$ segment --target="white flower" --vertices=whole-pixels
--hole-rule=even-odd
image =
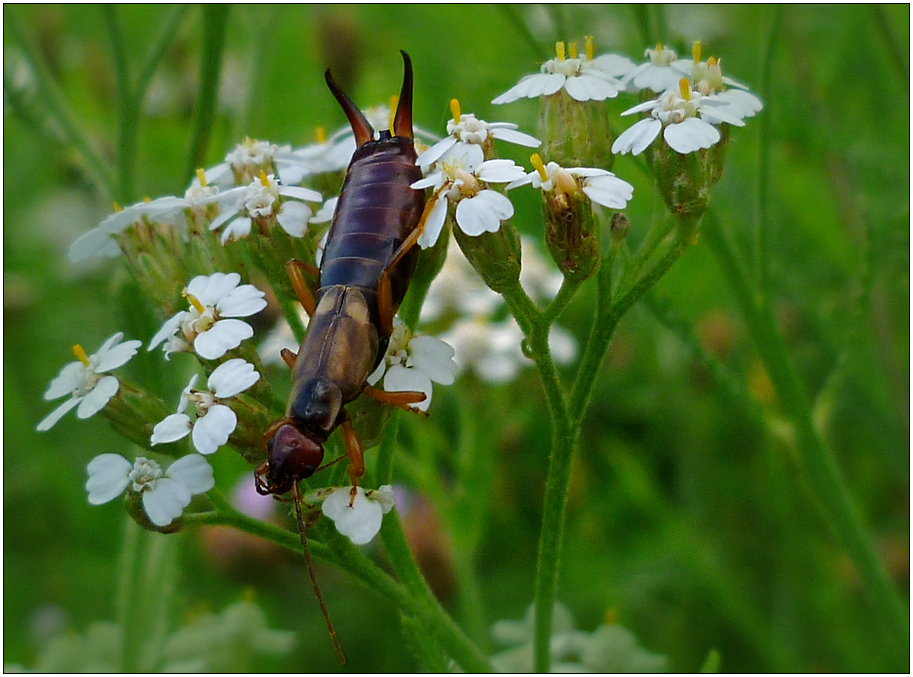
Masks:
[[[619,136],[612,145],[612,152],[616,154],[632,153],[639,154],[654,141],[661,131],[666,142],[672,149],[681,154],[687,154],[703,148],[708,148],[720,140],[720,134],[714,125],[724,122],[737,126],[744,126],[742,119],[714,96],[704,96],[692,89],[687,79],[682,78],[678,90],[670,89],[657,99],[636,105],[621,114],[626,115],[641,112],[650,112],[651,117],[639,121]]]
[[[131,492],[142,493],[142,502],[145,513],[154,524],[161,527],[167,526],[182,514],[183,510],[190,502],[192,495],[205,493],[214,487],[213,470],[203,457],[196,454],[183,457],[172,463],[164,473],[156,461],[140,457],[133,463],[118,454],[107,453],[95,457],[87,467],[89,478],[86,484],[89,504],[100,505],[111,501],[129,487]]]
[[[351,500],[351,487],[341,487],[329,494],[323,502],[322,510],[325,515],[333,520],[338,530],[351,539],[354,544],[361,545],[369,543],[379,531],[382,521],[382,516],[390,511],[394,505],[394,497],[391,485],[384,485],[378,489],[366,492],[362,487],[358,487],[354,501]]]
[[[261,173],[259,177],[246,186],[229,190],[224,194],[236,197],[235,206],[225,210],[210,223],[209,230],[215,230],[228,223],[220,238],[223,244],[230,240],[236,240],[248,236],[254,219],[260,221],[274,219],[290,236],[299,237],[304,234],[313,212],[303,201],[322,202],[322,197],[318,192],[304,187],[281,185],[272,174]]]
[[[559,192],[567,194],[573,194],[580,190],[593,202],[612,209],[624,209],[627,203],[633,196],[633,186],[617,177],[609,171],[597,168],[563,168],[553,161],[545,165],[537,153],[530,157],[535,169],[522,178],[512,182],[507,186],[508,190],[531,183],[535,188],[539,188],[546,192]]]
[[[716,95],[712,98],[725,109],[726,114],[742,119],[752,116],[763,109],[763,104],[756,96],[749,92],[747,86],[721,74],[721,61],[713,57],[701,62],[701,41],[695,41],[692,48],[693,60],[678,60],[672,66],[687,77],[694,83],[693,88],[705,96]],[[728,122],[727,118],[712,119],[714,111],[710,109],[704,112],[703,118],[715,123]]]
[[[218,184],[224,186],[243,186],[256,179],[263,172],[268,174],[277,173],[283,182],[288,185],[296,184],[309,174],[315,173],[320,170],[309,157],[300,155],[293,151],[289,145],[279,146],[266,141],[260,141],[247,138],[226,155],[224,162],[205,171],[205,180],[207,184]]]
[[[675,67],[677,57],[675,52],[661,44],[657,44],[656,49],[645,49],[645,56],[648,57],[648,61],[634,68],[622,80],[622,85],[629,91],[638,91],[644,89],[650,89],[658,94],[676,86],[682,76],[680,70]]]
[[[602,100],[616,97],[622,86],[618,78],[624,75],[634,66],[630,60],[619,55],[607,54],[594,59],[592,38],[587,37],[586,54],[578,59],[576,52],[576,43],[570,43],[570,58],[565,58],[565,47],[563,41],[556,44],[557,57],[542,64],[540,73],[525,76],[512,88],[492,101],[493,105],[507,103],[523,98],[535,98],[542,95],[552,95],[564,88],[571,97],[577,101]]]
[[[450,104],[453,117],[447,124],[448,135],[420,155],[415,163],[425,170],[449,151],[457,158],[465,153],[464,145],[475,144],[484,147],[492,142],[488,139],[498,139],[528,147],[535,148],[541,146],[541,141],[527,134],[517,131],[518,125],[505,122],[490,123],[478,119],[471,113],[461,114],[457,99],[452,99]]]
[[[151,437],[152,445],[174,442],[184,437],[192,431],[192,442],[200,454],[212,454],[226,442],[237,426],[237,416],[231,408],[222,402],[251,387],[260,377],[253,365],[239,358],[226,361],[214,370],[207,381],[209,391],[194,389],[198,376],[194,375],[182,393],[176,414],[169,415],[155,426]],[[192,422],[189,416],[184,412],[191,401],[195,404],[196,420]]]
[[[457,366],[453,360],[454,350],[442,340],[431,336],[413,334],[401,320],[394,318],[394,331],[390,339],[384,358],[367,380],[369,384],[374,385],[383,378],[383,389],[390,392],[418,391],[427,395],[424,400],[410,406],[422,411],[427,411],[432,398],[432,382],[444,385],[450,385],[454,383]]]
[[[190,302],[190,309],[179,312],[167,321],[151,340],[147,349],[151,350],[180,330],[181,338],[170,340],[166,346],[166,359],[171,352],[189,351],[191,345],[198,355],[206,359],[217,359],[253,335],[253,330],[248,323],[237,319],[225,319],[251,316],[266,307],[265,294],[252,285],[238,285],[241,279],[238,273],[215,273],[208,276],[198,276],[191,280],[183,292]]]
[[[69,257],[72,262],[79,262],[95,256],[110,257],[116,256],[122,252],[115,237],[130,226],[146,218],[156,222],[171,224],[186,229],[186,215],[193,219],[207,218],[206,207],[213,203],[218,203],[227,199],[225,195],[220,195],[218,186],[202,185],[198,180],[188,188],[183,197],[167,196],[151,200],[145,200],[117,211],[106,218],[96,227],[77,238],[70,247]]]
[[[514,211],[509,199],[502,194],[488,188],[487,183],[508,183],[524,175],[523,169],[510,160],[500,159],[484,161],[484,154],[480,146],[473,144],[462,146],[465,153],[458,159],[450,153],[441,160],[437,171],[410,185],[415,189],[433,187],[435,191],[435,203],[426,221],[423,233],[418,241],[422,248],[432,247],[437,240],[446,218],[448,202],[456,204],[456,223],[467,235],[477,236],[484,232],[496,232],[500,227],[502,221],[511,217]]]
[[[67,364],[52,382],[44,395],[45,400],[57,399],[68,395],[72,396],[37,425],[37,431],[45,431],[49,429],[69,411],[78,406],[76,413],[77,417],[83,419],[90,417],[105,407],[108,402],[119,390],[119,380],[112,375],[102,375],[125,364],[134,356],[141,345],[140,341],[134,340],[121,343],[124,333],[118,332],[104,343],[95,354],[87,357],[83,348],[77,344],[73,349],[79,361]]]

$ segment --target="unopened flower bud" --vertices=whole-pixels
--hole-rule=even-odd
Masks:
[[[477,236],[466,235],[460,228],[453,228],[453,234],[458,244],[466,257],[485,282],[487,286],[499,294],[518,283],[521,265],[521,241],[518,233],[509,221],[503,221],[500,228],[495,232],[484,232]]]
[[[603,101],[575,101],[563,88],[556,93],[540,98],[539,138],[543,139],[541,154],[562,166],[570,167],[577,166],[594,167],[611,170],[614,158],[611,152],[612,140],[606,107]]]
[[[629,230],[630,222],[628,218],[624,212],[617,212],[611,217],[610,230],[612,243],[617,245],[624,241]]]

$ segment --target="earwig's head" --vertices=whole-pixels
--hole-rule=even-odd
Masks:
[[[323,443],[293,419],[284,419],[276,429],[274,434],[267,442],[268,462],[255,472],[257,492],[263,495],[287,493],[299,481],[311,476],[321,464],[324,454]]]

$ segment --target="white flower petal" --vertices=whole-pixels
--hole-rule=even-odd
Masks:
[[[550,95],[559,91],[567,79],[563,74],[557,73],[546,74],[540,73],[525,76],[512,88],[492,101],[493,105],[507,103],[523,98],[533,98],[543,95]]]
[[[491,137],[502,140],[507,142],[533,148],[538,148],[541,144],[540,140],[530,135],[512,129],[502,128],[496,128],[492,125],[491,132]]]
[[[38,424],[37,431],[47,431],[61,419],[65,414],[78,405],[83,398],[81,397],[75,397],[66,401],[53,411]]]
[[[93,370],[97,373],[103,373],[124,365],[135,355],[142,343],[137,340],[131,340],[113,346],[103,352],[97,353],[98,363]]]
[[[185,317],[189,314],[188,311],[181,311],[165,322],[159,330],[150,341],[146,351],[151,351],[167,338],[174,335],[177,331]]]
[[[44,395],[44,400],[53,400],[70,394],[79,387],[83,376],[88,369],[79,361],[68,363],[52,381]]]
[[[382,503],[366,498],[363,487],[358,487],[356,496],[352,506],[349,505],[351,497],[349,488],[340,488],[331,493],[323,502],[322,510],[325,515],[334,521],[336,528],[344,535],[348,536],[355,545],[362,545],[370,542],[379,531],[382,522],[383,508]]]
[[[287,233],[293,237],[299,237],[303,236],[307,229],[308,220],[312,217],[312,210],[302,202],[289,200],[283,203],[277,216],[277,220],[280,225]]]
[[[221,317],[245,317],[250,316],[264,309],[267,305],[264,292],[258,289],[253,285],[248,284],[238,287],[219,300],[215,307]]]
[[[189,416],[183,413],[177,413],[168,416],[154,426],[153,432],[151,438],[151,445],[170,443],[181,439],[190,433],[192,426]]]
[[[591,100],[599,101],[616,97],[620,88],[616,81],[604,79],[584,72],[581,76],[567,78],[564,88],[573,99],[583,102]]]
[[[720,140],[719,131],[711,124],[697,118],[687,118],[680,123],[670,124],[665,128],[663,136],[670,147],[680,154],[687,154],[702,148],[708,148]]]
[[[144,511],[151,521],[158,526],[163,527],[168,525],[182,514],[184,508],[190,503],[191,494],[187,487],[178,482],[166,477],[157,480],[153,489],[144,491],[142,495],[142,500]]]
[[[456,214],[456,221],[463,232],[471,236],[477,236],[483,232],[496,232],[500,227],[503,220],[511,217],[514,212],[512,204],[508,198],[492,190],[483,190],[473,197],[461,200],[457,205]]]
[[[91,505],[99,505],[109,502],[121,494],[130,482],[128,475],[134,465],[125,458],[117,454],[108,453],[97,456],[88,464],[87,469],[89,477],[85,486],[89,493],[88,500]]]
[[[220,237],[220,243],[224,245],[229,241],[242,239],[250,234],[252,223],[251,217],[243,216],[235,219],[225,228]]]
[[[486,182],[493,183],[509,183],[523,178],[526,174],[525,170],[521,167],[515,164],[512,160],[504,159],[495,159],[481,163],[476,170],[476,176]]]
[[[200,494],[211,490],[215,485],[212,468],[203,456],[196,454],[190,454],[179,459],[172,464],[166,472],[166,476],[182,484],[193,494]]]
[[[113,376],[106,376],[99,381],[92,390],[87,393],[80,401],[76,414],[78,418],[83,419],[89,418],[104,408],[109,401],[117,392],[119,388],[119,382],[117,378]]]
[[[585,181],[582,190],[592,201],[609,208],[616,209],[624,209],[633,196],[633,186],[626,182],[614,176],[596,176]]]
[[[454,136],[450,135],[440,140],[421,154],[416,160],[416,165],[423,167],[428,167],[439,159],[449,150],[453,147],[457,140]]]
[[[229,407],[219,404],[211,406],[206,415],[197,420],[192,431],[192,440],[195,448],[202,454],[212,454],[221,446],[225,444],[237,425],[237,416]]]
[[[241,278],[239,273],[233,272],[231,273],[214,273],[210,275],[200,275],[193,278],[187,285],[187,291],[200,301],[204,306],[214,306],[225,296],[229,294],[239,285]]]
[[[630,152],[635,155],[639,154],[651,144],[659,134],[662,128],[662,123],[658,120],[652,118],[648,118],[639,121],[620,135],[614,142],[611,150],[615,154],[623,154]]]
[[[440,234],[447,216],[447,209],[448,201],[441,196],[436,201],[431,211],[426,220],[423,232],[418,241],[420,247],[426,249],[434,246]]]
[[[206,359],[216,359],[223,356],[226,352],[239,346],[242,341],[252,337],[254,332],[250,325],[241,320],[233,319],[218,320],[208,331],[198,335],[194,341],[194,349],[198,355]]]
[[[260,376],[253,365],[240,358],[235,358],[225,362],[215,369],[208,379],[208,386],[215,396],[221,398],[228,398],[234,396],[250,387],[259,380]]]
[[[423,411],[427,411],[431,401],[433,389],[432,382],[428,376],[414,368],[407,368],[400,364],[393,364],[384,377],[384,390],[388,392],[407,392],[412,391],[425,393],[425,399],[410,406]]]
[[[416,369],[428,376],[431,380],[442,385],[450,385],[454,382],[457,366],[453,360],[455,352],[449,344],[435,337],[427,335],[413,336],[409,344],[409,351]]]
[[[383,514],[389,513],[395,505],[395,496],[392,485],[387,484],[371,492],[370,499],[371,499],[381,504]]]
[[[322,202],[324,197],[318,192],[308,188],[297,186],[284,186],[279,189],[280,195],[286,196],[301,200],[312,202]]]

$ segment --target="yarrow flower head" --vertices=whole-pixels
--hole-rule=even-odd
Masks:
[[[432,382],[444,385],[450,385],[454,383],[457,366],[453,360],[454,350],[445,342],[432,336],[413,334],[403,322],[394,317],[394,329],[384,358],[373,373],[368,378],[368,383],[373,385],[383,379],[383,389],[390,392],[416,391],[425,393],[426,399],[411,406],[421,411],[427,411],[432,398]]]
[[[658,94],[676,86],[682,76],[681,70],[675,67],[677,60],[677,55],[672,49],[665,47],[661,44],[657,44],[655,49],[646,48],[644,55],[648,58],[647,62],[639,65],[625,75],[621,83],[627,91],[639,91],[643,89],[649,89]]]
[[[38,424],[37,431],[47,431],[71,409],[77,408],[76,415],[82,419],[89,418],[105,407],[111,398],[119,391],[119,381],[115,376],[106,373],[126,364],[136,353],[142,342],[136,340],[121,342],[124,336],[122,332],[118,332],[104,343],[94,355],[87,356],[84,349],[78,344],[72,348],[78,360],[65,366],[60,373],[51,383],[43,397],[48,401],[70,395],[70,399],[62,404]]]
[[[595,58],[592,37],[587,35],[585,46],[585,54],[578,58],[576,42],[569,43],[566,54],[564,41],[556,43],[557,57],[542,64],[540,73],[525,76],[515,86],[493,100],[492,104],[501,104],[513,102],[521,98],[535,98],[554,94],[563,89],[576,101],[599,101],[616,97],[622,86],[619,78],[625,75],[634,65],[628,58],[613,54],[608,54]]]
[[[318,192],[304,187],[283,185],[271,174],[262,173],[259,177],[246,186],[228,191],[224,194],[236,196],[237,200],[233,207],[222,212],[209,226],[210,230],[216,230],[228,223],[220,238],[223,244],[230,240],[240,239],[249,235],[253,223],[257,223],[264,228],[273,221],[277,222],[290,236],[299,237],[305,233],[307,225],[313,214],[312,210],[305,202],[322,202],[322,196]]]
[[[147,199],[122,209],[115,204],[115,212],[106,218],[96,227],[88,231],[75,240],[70,248],[69,257],[72,262],[79,262],[96,256],[108,258],[118,256],[122,251],[116,236],[135,224],[141,223],[147,220],[177,227],[182,235],[186,235],[188,221],[196,223],[208,219],[211,215],[212,204],[217,204],[227,199],[224,194],[220,195],[218,186],[208,185],[198,178],[186,191],[183,197],[167,196],[151,200]],[[202,170],[198,170],[198,177],[204,176]]]
[[[226,443],[237,426],[237,414],[223,402],[250,388],[261,377],[253,365],[238,357],[222,363],[211,374],[207,382],[209,390],[198,390],[194,388],[199,375],[194,375],[182,393],[177,412],[167,417],[155,426],[151,438],[152,445],[174,442],[192,432],[192,441],[197,451],[202,454],[210,454]],[[192,421],[185,412],[190,402],[195,404],[196,421]]]
[[[363,545],[369,543],[378,533],[382,523],[382,517],[394,507],[395,501],[392,485],[384,485],[376,490],[368,490],[358,487],[353,501],[351,494],[351,487],[341,487],[334,490],[323,500],[322,513],[335,522],[337,529],[344,535],[350,538],[355,545]]]
[[[661,131],[666,142],[672,149],[681,154],[687,154],[716,144],[721,138],[720,132],[714,125],[723,122],[736,126],[745,126],[741,117],[729,110],[725,103],[712,96],[705,96],[693,89],[687,78],[681,78],[678,90],[670,89],[656,100],[645,102],[624,111],[622,116],[649,111],[650,117],[640,120],[618,137],[612,147],[612,152],[618,154],[630,152],[636,155],[641,153],[654,141]]]
[[[209,184],[218,184],[224,186],[243,186],[258,178],[261,173],[278,174],[284,183],[290,185],[300,182],[304,177],[317,171],[311,159],[293,151],[290,145],[279,146],[269,142],[247,138],[226,155],[224,162],[205,171],[205,182]]]
[[[446,219],[448,202],[456,205],[456,223],[465,234],[475,236],[485,232],[496,232],[500,227],[502,221],[513,216],[514,211],[510,200],[502,194],[488,188],[488,183],[508,183],[524,175],[523,169],[510,160],[500,159],[484,161],[484,153],[479,145],[470,144],[464,147],[465,152],[459,159],[451,153],[439,162],[437,171],[411,185],[414,190],[432,187],[435,191],[435,203],[426,221],[423,233],[418,242],[424,249],[433,246],[437,240]]]
[[[165,348],[166,359],[174,352],[194,350],[199,356],[208,359],[216,359],[237,346],[244,340],[253,336],[253,328],[245,321],[233,318],[252,316],[266,307],[265,294],[251,284],[238,286],[241,278],[238,273],[215,273],[208,276],[198,276],[192,279],[183,292],[190,304],[190,310],[181,311],[165,322],[149,343],[148,350],[152,350],[168,338]]]
[[[676,61],[674,67],[685,74],[694,84],[694,88],[704,96],[714,96],[715,101],[724,106],[725,113],[741,118],[751,117],[763,109],[763,104],[757,97],[748,91],[748,87],[722,74],[721,61],[711,56],[705,61],[701,61],[701,41],[694,41],[692,49],[693,59]],[[711,109],[704,112],[704,118],[714,123],[713,115],[714,111]],[[727,122],[722,118],[716,122]]]
[[[89,477],[86,486],[89,504],[100,505],[111,501],[127,489],[129,493],[141,495],[143,509],[150,521],[161,528],[167,526],[180,516],[191,500],[192,495],[205,493],[215,486],[212,468],[202,456],[194,454],[183,457],[173,463],[164,471],[158,462],[141,457],[133,463],[118,454],[107,453],[95,457],[87,467]]]
[[[530,159],[535,168],[524,177],[508,184],[507,190],[529,184],[546,192],[571,195],[582,191],[593,202],[612,209],[624,209],[633,195],[633,186],[607,170],[586,167],[564,168],[551,161],[546,166],[538,155],[534,154]]]
[[[489,157],[492,139],[498,139],[524,146],[535,148],[542,144],[539,140],[527,134],[517,131],[518,125],[506,122],[489,123],[470,113],[462,114],[457,99],[452,99],[450,105],[453,117],[447,124],[448,135],[420,155],[415,163],[425,170],[448,152],[458,158],[467,152],[465,146],[472,144],[482,146],[485,157]]]

